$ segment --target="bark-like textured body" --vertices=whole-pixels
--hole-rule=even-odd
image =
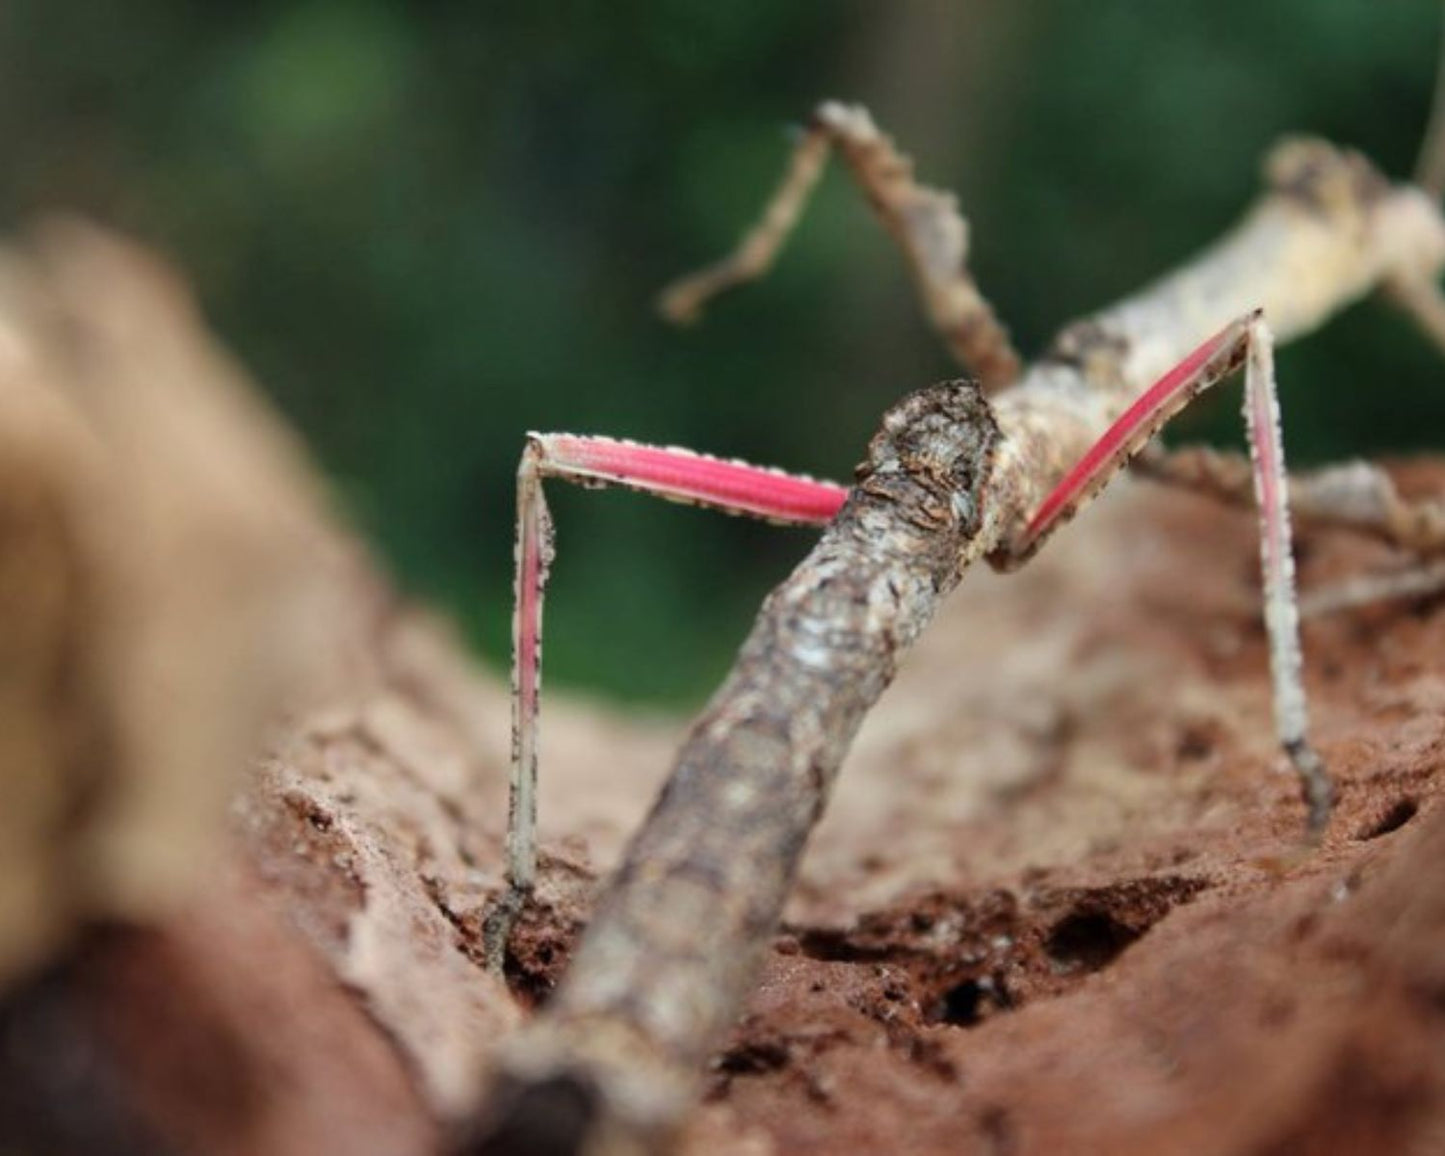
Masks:
[[[537,1151],[539,1131],[555,1128],[560,1104],[585,1104],[599,1090],[630,1131],[652,1140],[675,1125],[707,1053],[728,1026],[755,970],[758,953],[775,928],[799,857],[857,727],[893,677],[897,656],[912,643],[961,574],[961,561],[978,529],[998,433],[988,404],[971,384],[957,383],[910,395],[889,413],[872,443],[848,503],[811,553],[769,598],[730,676],[691,731],[666,788],[631,848],[581,947],[570,977],[555,995],[549,1014],[508,1049],[507,1072],[535,1092],[512,1101],[496,1124],[495,1147]],[[604,1061],[594,1068],[568,1044],[569,1039]],[[589,1112],[574,1113],[581,1128]]]

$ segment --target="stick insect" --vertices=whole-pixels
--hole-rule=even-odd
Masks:
[[[1306,517],[1352,526],[1422,550],[1445,542],[1441,507],[1403,502],[1380,471],[1360,463],[1286,478],[1275,389],[1272,339],[1298,337],[1362,294],[1384,286],[1430,329],[1445,313],[1434,279],[1445,264],[1445,223],[1428,193],[1385,181],[1361,158],[1315,141],[1287,141],[1270,160],[1271,190],[1228,238],[1171,277],[1063,332],[1048,353],[1027,370],[966,268],[966,228],[951,197],[914,182],[910,165],[862,109],[827,103],[817,110],[761,220],[730,257],[669,289],[662,308],[676,319],[692,318],[712,295],[764,272],[799,215],[830,151],[838,150],[907,260],[932,323],[977,379],[911,395],[888,413],[851,488],[674,449],[578,435],[531,434],[519,466],[514,637],[514,757],[508,851],[509,888],[489,924],[494,962],[536,879],[535,796],[542,595],[553,544],[542,479],[618,486],[770,520],[828,525],[818,546],[768,601],[729,678],[692,731],[665,790],[624,860],[547,1011],[504,1048],[494,1151],[566,1108],[577,1124],[564,1151],[592,1144],[598,1129],[628,1151],[664,1145],[690,1102],[697,1068],[735,1013],[786,894],[800,852],[858,723],[892,677],[893,664],[972,561],[1021,566],[1131,459],[1159,478],[1258,506],[1276,735],[1299,778],[1311,837],[1323,830],[1333,801],[1330,779],[1308,740],[1291,551],[1290,504]],[[1244,368],[1249,460],[1210,451],[1163,452],[1149,445],[1160,428],[1198,394]]]

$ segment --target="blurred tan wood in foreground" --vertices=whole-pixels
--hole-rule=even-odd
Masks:
[[[236,368],[206,335],[183,288],[155,259],[78,221],[56,221],[0,254],[0,792],[0,984],[36,962],[85,919],[154,920],[173,907],[217,859],[225,804],[265,719],[313,657],[306,639],[322,611],[315,562],[324,540],[317,487],[288,433],[244,386]]]

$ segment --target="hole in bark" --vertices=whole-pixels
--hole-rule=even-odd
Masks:
[[[1216,746],[1216,736],[1209,727],[1201,724],[1191,724],[1184,727],[1179,734],[1176,741],[1176,757],[1181,761],[1202,761],[1213,754]]]
[[[731,1075],[763,1075],[783,1069],[789,1061],[789,1054],[785,1045],[779,1042],[768,1041],[743,1044],[731,1049],[717,1059],[715,1066],[718,1071]]]
[[[558,955],[550,946],[544,945],[520,951],[509,945],[503,957],[503,974],[512,995],[534,1011],[544,1007],[554,991],[559,973],[565,965],[565,957],[558,964]]]
[[[533,1010],[545,1006],[569,960],[571,949],[579,928],[573,924],[560,922],[548,909],[528,907],[522,911],[508,939],[503,958],[503,975],[513,996]]]
[[[973,1026],[982,1019],[981,1007],[984,1001],[984,993],[978,980],[969,980],[955,986],[944,993],[936,1013],[937,1021],[965,1027]]]
[[[988,1145],[987,1151],[993,1156],[1013,1156],[1017,1149],[1014,1128],[1006,1109],[996,1106],[991,1106],[983,1111],[979,1119],[979,1129]]]
[[[1362,841],[1374,839],[1398,830],[1414,818],[1418,812],[1418,804],[1412,799],[1407,797],[1399,800],[1376,822],[1363,828],[1356,837]]]
[[[479,1135],[461,1147],[462,1156],[574,1156],[582,1151],[598,1109],[598,1095],[588,1080],[568,1074],[563,1074],[534,1083],[507,1081],[495,1094],[492,1114]]]
[[[856,943],[848,932],[830,929],[806,929],[797,934],[797,946],[805,956],[823,962],[861,963],[883,961],[891,958],[895,950],[892,946]]]
[[[1053,928],[1045,944],[1046,953],[1057,963],[1068,969],[1097,970],[1107,965],[1140,936],[1140,932],[1118,921],[1105,911],[1076,911],[1063,919]]]
[[[975,1026],[994,1012],[1012,1008],[1013,1002],[1002,981],[996,977],[984,976],[965,980],[945,990],[930,1009],[926,1019],[933,1023],[944,1023],[961,1027]]]

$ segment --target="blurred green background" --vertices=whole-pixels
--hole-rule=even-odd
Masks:
[[[882,409],[902,392],[955,372],[917,314],[899,261],[836,171],[769,281],[720,303],[700,328],[675,333],[654,318],[650,300],[665,279],[722,253],[755,212],[786,154],[786,127],[824,96],[863,100],[916,158],[926,180],[958,190],[974,227],[973,269],[1026,352],[1035,352],[1062,323],[1142,284],[1217,236],[1256,191],[1261,154],[1282,131],[1309,130],[1361,148],[1394,175],[1408,173],[1430,101],[1440,13],[1434,0],[1226,0],[1158,5],[1132,0],[981,0],[959,3],[508,2],[8,0],[0,7],[0,204],[10,228],[47,208],[79,209],[161,246],[195,283],[211,320],[312,442],[346,506],[413,591],[448,608],[493,664],[503,664],[508,630],[513,470],[526,428],[631,435],[845,478]],[[554,494],[561,552],[549,605],[549,679],[637,700],[688,702],[719,676],[761,597],[811,537],[615,494]],[[1281,358],[1288,444],[1297,461],[1438,445],[1445,434],[1445,368],[1405,322],[1370,302]],[[1236,393],[1194,413],[1179,436],[1237,439]]]

